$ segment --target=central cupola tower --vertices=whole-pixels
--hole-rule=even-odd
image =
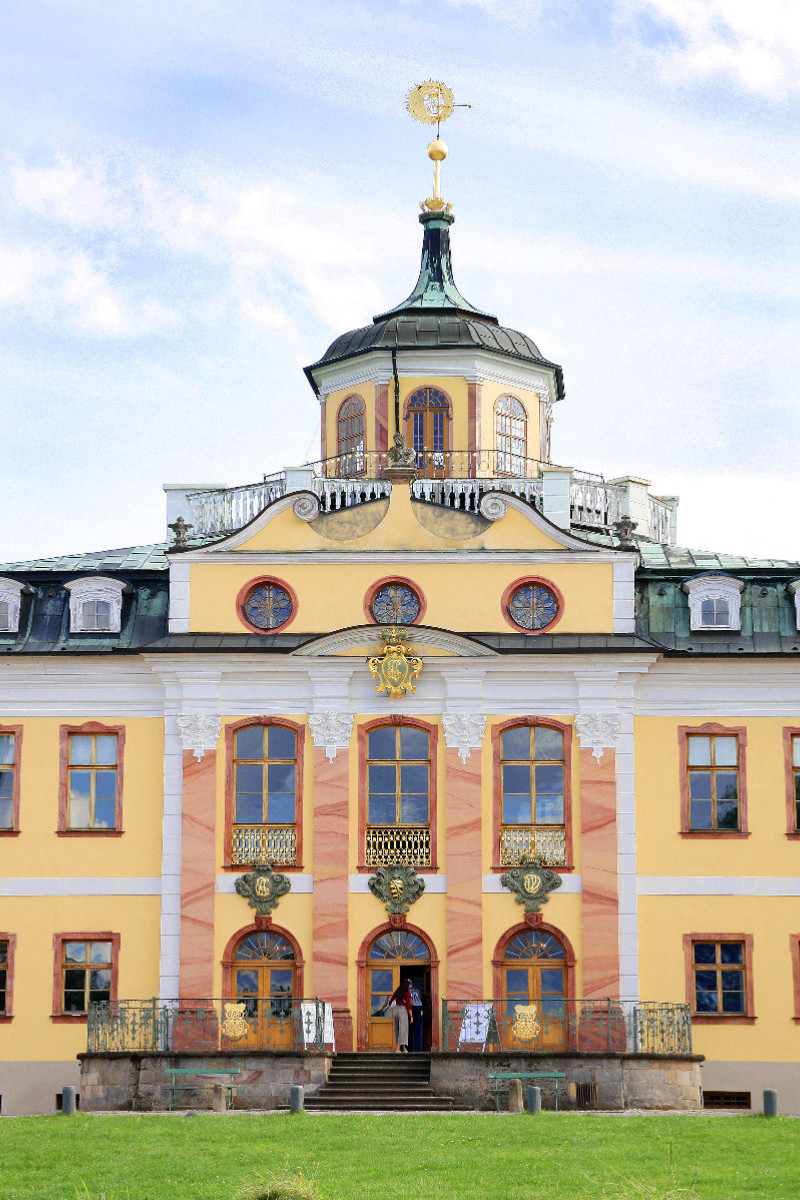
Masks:
[[[546,359],[527,335],[500,325],[497,318],[465,300],[455,283],[449,235],[454,221],[451,204],[440,195],[440,165],[449,151],[438,135],[438,124],[453,112],[453,95],[444,85],[430,81],[409,93],[408,110],[416,119],[437,124],[437,137],[427,148],[434,165],[434,194],[422,203],[423,244],[418,281],[406,300],[374,317],[372,324],[340,335],[305,373],[320,402],[322,471],[327,477],[381,476],[393,437],[398,431],[414,453],[419,476],[433,478],[537,477],[550,460],[550,430],[553,404],[564,397],[562,368]]]

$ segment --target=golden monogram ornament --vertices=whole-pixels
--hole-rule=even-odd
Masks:
[[[452,114],[454,103],[453,91],[440,81],[428,80],[410,90],[407,95],[406,104],[407,110],[412,118],[422,123],[437,124],[446,119]]]
[[[515,1019],[512,1026],[513,1037],[521,1041],[534,1041],[539,1035],[540,1029],[537,1005],[517,1005],[515,1009]]]
[[[245,1017],[246,1005],[242,1003],[225,1003],[224,1008],[225,1015],[221,1026],[221,1030],[224,1036],[231,1040],[236,1040],[245,1036],[249,1030],[249,1026]]]
[[[408,691],[415,693],[416,687],[413,681],[420,675],[422,668],[422,661],[419,657],[407,655],[407,643],[410,635],[404,630],[393,627],[381,631],[380,637],[384,645],[379,655],[368,658],[368,666],[376,682],[376,693],[384,692],[391,698],[403,697]]]

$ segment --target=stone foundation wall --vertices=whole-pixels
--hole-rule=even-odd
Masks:
[[[289,1103],[289,1090],[292,1084],[302,1084],[309,1095],[326,1083],[332,1055],[325,1052],[230,1054],[207,1054],[186,1052],[181,1054],[133,1053],[79,1054],[81,1069],[81,1108],[85,1111],[140,1111],[167,1110],[169,1103],[169,1085],[172,1079],[165,1073],[169,1068],[195,1071],[236,1069],[234,1107],[245,1109],[273,1109]],[[213,1082],[221,1077],[187,1078],[187,1083],[208,1084],[206,1091],[185,1093],[176,1103],[179,1108],[211,1108]]]
[[[576,1108],[577,1083],[597,1083],[597,1109],[616,1112],[629,1108],[693,1110],[702,1107],[700,1068],[703,1056],[686,1057],[594,1054],[582,1056],[557,1054],[536,1056],[502,1053],[435,1053],[431,1055],[431,1087],[439,1094],[452,1096],[479,1109],[495,1108],[493,1084],[488,1077],[491,1072],[560,1071],[566,1076],[558,1082],[558,1109]],[[523,1088],[528,1082],[542,1087],[543,1107],[554,1107],[554,1080],[523,1080]],[[501,1097],[501,1111],[507,1106],[506,1098]]]

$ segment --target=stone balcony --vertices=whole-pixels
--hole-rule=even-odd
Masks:
[[[678,497],[652,496],[647,480],[631,476],[608,480],[600,476],[499,451],[470,451],[426,452],[418,455],[419,478],[412,484],[412,495],[420,501],[476,513],[485,492],[500,491],[518,496],[562,529],[571,529],[579,536],[584,531],[611,533],[622,516],[636,521],[636,534],[662,544],[675,544]],[[168,523],[181,516],[192,525],[192,537],[231,533],[245,526],[273,501],[293,492],[312,491],[318,496],[322,511],[330,512],[390,495],[392,483],[383,475],[389,460],[384,453],[358,452],[279,471],[255,483],[233,487],[164,485],[168,495]]]

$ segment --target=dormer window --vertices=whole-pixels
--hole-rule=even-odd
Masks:
[[[690,627],[692,631],[728,631],[741,629],[741,595],[745,584],[740,580],[731,577],[718,575],[702,575],[686,581],[682,584],[683,590],[687,593],[690,612]]]
[[[65,585],[70,597],[70,632],[116,633],[120,631],[121,623],[122,594],[126,587],[125,582],[105,577],[95,577],[75,580]]]
[[[795,618],[796,628],[800,631],[800,578],[792,581],[788,584],[788,591],[793,597],[795,608]]]
[[[5,577],[0,577],[0,633],[7,633],[18,632],[19,626],[22,593],[25,589],[25,585],[18,581]]]

